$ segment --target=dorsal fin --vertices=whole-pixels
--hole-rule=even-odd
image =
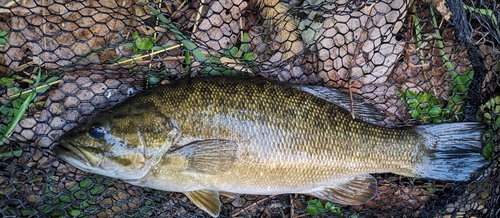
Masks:
[[[295,86],[296,88],[332,103],[344,109],[349,112],[351,111],[351,99],[349,94],[343,92],[337,89],[327,87],[319,86]],[[356,117],[366,122],[376,125],[381,125],[381,123],[387,116],[382,110],[376,107],[371,103],[357,96],[352,96],[353,109]]]

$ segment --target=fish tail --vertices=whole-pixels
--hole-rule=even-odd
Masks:
[[[484,124],[472,122],[463,122],[461,123],[451,123],[435,125],[425,125],[414,127],[425,139],[426,154],[422,160],[415,165],[416,172],[419,177],[439,180],[460,181],[466,181],[471,179],[478,170],[486,166],[488,162],[481,154],[485,139],[484,133],[486,129]]]

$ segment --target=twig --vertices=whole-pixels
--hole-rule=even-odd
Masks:
[[[45,88],[45,87],[54,85],[60,82],[62,80],[57,80],[53,82],[47,84],[41,85],[33,89],[31,89],[9,96],[6,97],[10,99],[16,98],[22,95],[30,93],[39,89]],[[6,100],[5,99],[5,98],[0,97],[0,101]]]
[[[195,24],[194,24],[192,32],[196,32],[200,19],[201,19],[201,15],[205,1],[206,0],[201,0],[200,5],[198,8],[198,12],[195,20]]]
[[[366,30],[361,32],[357,41],[362,42],[356,46],[354,53],[356,55],[360,55],[362,47],[366,40],[367,40],[368,30],[369,29],[368,24],[373,21],[371,17],[369,17],[366,21],[364,26]],[[348,86],[350,98],[350,110],[352,118],[355,119],[354,104],[353,100],[352,87],[352,83],[350,82],[356,82],[351,80],[352,67],[356,64],[353,63],[356,61],[356,57],[352,57],[351,63],[350,70],[348,70],[349,77],[348,82]],[[371,12],[369,13],[373,13],[375,4],[371,4],[366,10]],[[365,62],[367,58],[365,56]]]
[[[278,195],[273,195],[271,196],[267,196],[269,197],[260,200],[242,209],[236,213],[231,216],[234,217],[235,217],[249,209],[254,206],[258,206],[258,204],[262,203],[268,200],[271,200],[269,199],[275,197]]]
[[[183,45],[181,44],[178,44],[171,46],[164,49],[160,50],[147,54],[139,56],[129,59],[118,62],[113,64],[113,66],[124,64],[134,61],[137,61],[144,58],[153,56],[154,55],[171,50],[179,47]]]

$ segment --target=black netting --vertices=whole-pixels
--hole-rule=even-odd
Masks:
[[[341,206],[299,194],[265,196],[243,195],[234,198],[222,197],[221,216],[292,217],[317,216],[353,217],[500,217],[499,131],[500,125],[500,67],[499,63],[500,35],[500,1],[383,0],[374,1],[340,0],[262,0],[128,1],[0,0],[0,130],[2,141],[0,148],[0,216],[41,217],[174,216],[209,216],[180,193],[159,191],[130,185],[118,180],[83,172],[55,157],[52,150],[63,133],[143,89],[181,77],[205,75],[216,76],[251,75],[294,83],[330,86],[361,97],[384,111],[388,115],[377,124],[388,128],[419,124],[478,120],[488,124],[487,142],[483,152],[492,164],[478,173],[473,181],[459,183],[408,178],[390,174],[375,174],[379,186],[376,197],[365,204],[357,206]]]

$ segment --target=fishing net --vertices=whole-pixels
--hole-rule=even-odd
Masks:
[[[221,216],[300,217],[311,215],[341,217],[500,217],[500,175],[498,169],[500,106],[499,50],[500,46],[500,1],[421,0],[290,0],[220,0],[166,1],[96,0],[0,0],[0,102],[2,144],[0,148],[0,213],[2,217],[94,217],[121,216],[140,217],[153,216],[204,217],[208,215],[191,203],[183,194],[136,187],[111,178],[82,172],[55,157],[52,150],[63,133],[143,89],[181,77],[205,75],[251,75],[294,83],[330,86],[361,97],[383,110],[387,116],[376,125],[395,127],[417,124],[479,120],[490,126],[483,155],[491,160],[491,165],[468,182],[450,182],[408,178],[390,174],[376,174],[379,185],[376,197],[365,204],[357,206],[342,206],[299,194],[267,196],[242,195],[236,198],[222,198]]]

